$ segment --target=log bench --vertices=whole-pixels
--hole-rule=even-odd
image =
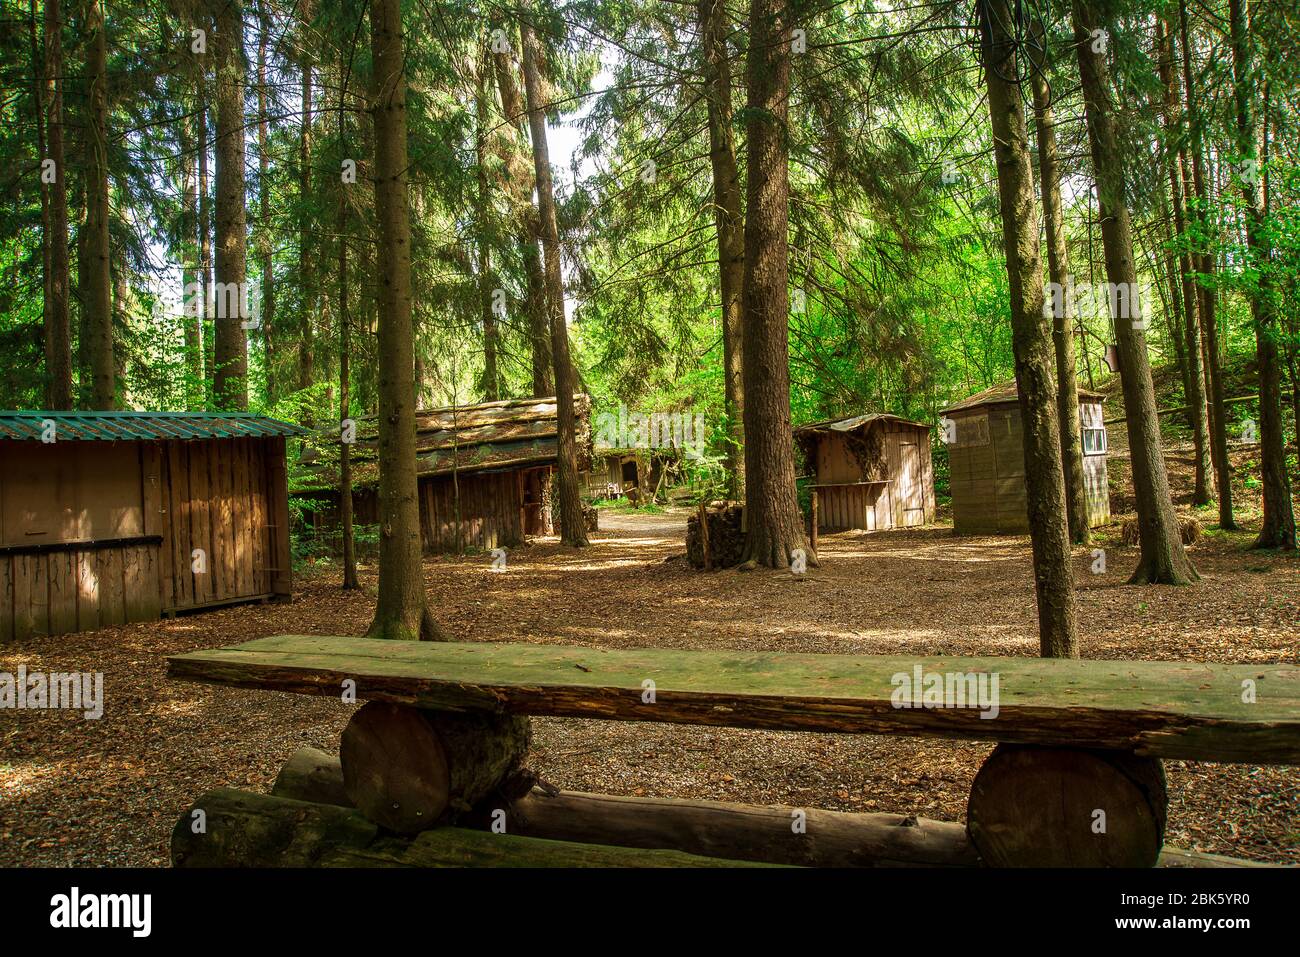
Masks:
[[[825,865],[1223,866],[1232,860],[1162,848],[1168,799],[1161,759],[1300,764],[1300,669],[1295,666],[1019,658],[913,657],[597,648],[531,644],[402,642],[340,637],[280,636],[168,658],[170,678],[366,701],[343,731],[339,757],[301,753],[287,764],[271,797],[221,789],[203,796],[180,818],[172,837],[175,864],[300,864],[692,866],[753,862]],[[525,766],[530,715],[819,732],[910,735],[997,743],[973,783],[965,827],[903,816],[560,793],[537,789]]]

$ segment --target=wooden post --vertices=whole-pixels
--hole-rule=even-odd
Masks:
[[[709,573],[712,569],[707,519],[707,511],[705,503],[701,502],[697,509],[701,544],[702,545],[704,570]]]
[[[811,547],[815,552],[818,545],[819,504],[818,491],[812,490],[810,498],[810,522],[809,539]]]
[[[272,594],[278,598],[286,600],[292,596],[292,561],[290,537],[290,525],[287,490],[287,471],[285,437],[268,438],[264,443],[268,484],[267,495],[271,529],[270,548],[272,564],[271,585]]]

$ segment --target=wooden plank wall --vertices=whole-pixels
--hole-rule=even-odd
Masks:
[[[453,551],[461,544],[468,548],[489,549],[519,544],[524,538],[521,487],[517,471],[459,475],[454,483],[450,476],[422,477],[420,483],[420,501],[422,544],[427,552]]]
[[[139,460],[138,483],[128,490],[119,480],[98,504],[109,513],[139,511],[142,517],[141,537],[160,537],[162,542],[119,545],[84,544],[70,548],[0,556],[0,641],[45,634],[58,634],[156,618],[168,612],[245,599],[291,593],[291,564],[283,436],[269,439],[236,439],[131,443]],[[206,572],[194,573],[194,549],[206,552]],[[9,496],[22,495],[22,489],[8,489]]]
[[[49,551],[32,554],[0,555],[0,613],[0,642],[73,632],[155,619],[161,615],[161,550],[159,544],[135,544],[126,546]]]
[[[819,531],[862,530],[872,531],[899,527],[915,527],[932,522],[935,517],[935,499],[929,429],[888,421],[872,427],[883,429],[886,486],[834,485],[819,488]],[[851,456],[841,436],[826,436],[817,444],[818,483],[856,482],[862,479],[862,469]]]
[[[998,495],[1005,482],[1001,469],[1012,445],[1014,454],[1010,467],[1019,475],[1023,476],[1023,459],[1018,441],[1012,442],[1008,431],[1010,426],[1005,407],[979,407],[975,409],[951,413],[949,417],[956,423],[958,442],[949,448],[951,488],[955,531],[959,534],[992,534],[1009,530],[1000,527],[1007,510],[1000,508]],[[1027,530],[1027,512],[1023,506],[1018,514],[1021,527]],[[980,443],[967,445],[967,436],[981,436]],[[1013,483],[1023,481],[1012,478]]]
[[[161,486],[166,516],[164,610],[173,611],[238,600],[291,593],[291,574],[283,438],[261,439],[231,439],[166,443],[160,454]],[[194,552],[203,550],[202,561]]]
[[[955,531],[959,534],[1024,534],[1029,532],[1023,453],[1023,435],[1019,408],[1011,404],[968,410],[951,414],[960,434],[963,423],[982,415],[988,415],[989,444],[982,446],[957,446],[949,448],[951,488]],[[1109,522],[1109,492],[1105,454],[1084,456],[1084,478],[1090,524],[1095,527]],[[1103,411],[1100,403],[1080,403],[1081,426],[1102,427]]]

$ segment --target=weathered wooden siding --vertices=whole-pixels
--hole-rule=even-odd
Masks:
[[[292,589],[283,437],[161,442],[68,442],[45,448],[29,442],[0,454],[0,641],[77,631],[156,618],[164,613],[253,598],[288,595]],[[195,549],[203,549],[206,571],[195,573]]]
[[[253,598],[289,595],[291,591],[291,564],[283,438],[255,439],[232,439],[166,443],[158,457],[161,516],[160,522],[167,545],[164,558],[164,611],[173,611]]]
[[[139,541],[128,544],[66,548],[59,546],[22,553],[0,554],[0,589],[4,613],[0,615],[0,642],[80,631],[158,618],[161,612],[160,591],[160,543]]]
[[[842,435],[833,434],[820,436],[816,448],[816,465],[819,531],[865,530],[872,531],[901,527],[917,527],[933,521],[935,516],[932,460],[929,443],[929,430],[897,422],[873,423],[872,428],[881,430],[883,465],[879,475],[866,476]]]
[[[947,416],[957,425],[956,441],[948,447],[954,529],[957,534],[1025,534],[1029,532],[1021,415],[1018,405],[1000,404],[951,412]],[[1105,454],[1084,456],[1084,475],[1090,524],[1095,526],[1109,521],[1109,501]],[[1081,426],[1102,427],[1102,407],[1100,403],[1080,403]]]
[[[422,546],[427,553],[453,552],[460,547],[487,550],[521,544],[526,534],[544,534],[539,478],[543,481],[550,468],[539,468],[463,474],[456,476],[421,476],[419,480],[419,503]],[[378,498],[373,486],[354,491],[354,520],[360,524],[375,524],[378,520]],[[318,527],[336,527],[338,519],[337,493],[304,493],[304,497],[325,500],[329,505],[313,515]]]
[[[1084,479],[1088,518],[1090,526],[1095,527],[1109,523],[1110,518],[1107,455],[1104,453],[1084,454],[1083,465]],[[1099,402],[1080,402],[1081,427],[1090,428],[1105,429],[1103,404]]]

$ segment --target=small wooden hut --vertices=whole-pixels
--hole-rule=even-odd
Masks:
[[[435,553],[470,548],[488,549],[518,545],[526,536],[550,534],[553,527],[550,487],[552,473],[559,459],[556,399],[549,397],[500,401],[417,411],[417,467],[422,543],[426,551]],[[353,454],[354,522],[375,525],[379,516],[376,419],[370,417],[358,421],[358,435]],[[293,492],[317,530],[337,526],[339,494],[337,469],[323,469]],[[582,394],[574,397],[579,471],[591,469],[590,398]]]
[[[794,429],[794,435],[804,453],[807,468],[816,480],[812,487],[818,494],[818,531],[871,530],[923,526],[935,519],[935,503],[929,426],[890,414],[868,414],[842,419],[813,423]]]
[[[301,433],[297,426],[246,413],[80,412],[5,412],[0,420],[0,641],[66,633],[157,618],[165,614],[250,600],[289,597],[292,583],[286,479],[285,437]]]
[[[640,488],[647,463],[633,450],[619,450],[597,449],[593,456],[592,468],[582,474],[584,493],[588,498],[616,498],[626,494],[631,488]]]
[[[954,529],[957,534],[1024,534],[1029,532],[1022,427],[1017,386],[1014,380],[981,391],[941,412],[954,426],[948,444]],[[1083,467],[1089,524],[1095,527],[1109,521],[1109,494],[1107,474],[1107,438],[1104,424],[1103,395],[1080,388],[1079,403],[1084,456]]]

